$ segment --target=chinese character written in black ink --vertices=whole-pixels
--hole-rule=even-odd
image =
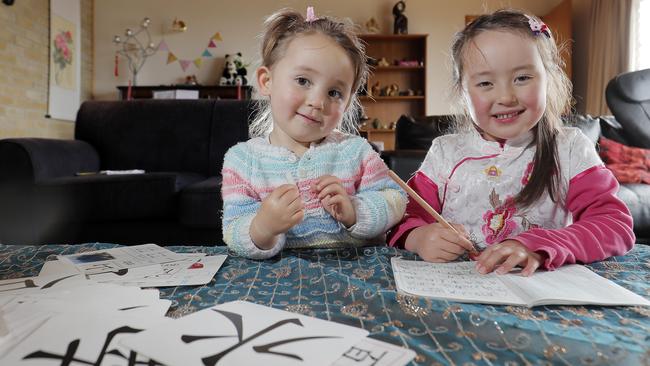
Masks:
[[[24,280],[19,280],[15,282],[7,283],[0,285],[7,287],[11,285],[15,285],[20,283],[24,283],[24,287],[8,288],[0,290],[0,292],[14,291],[14,290],[30,288],[39,288],[39,286],[34,283],[32,279],[28,279]],[[76,276],[76,274],[70,275],[53,280],[42,286],[40,286],[40,289],[46,289],[54,286],[59,282],[71,277]]]
[[[90,361],[74,357],[81,341],[78,338],[70,342],[65,353],[61,355],[39,350],[26,355],[23,359],[40,359],[61,360],[60,366],[70,366],[76,364],[98,366],[103,362],[104,357],[108,354],[119,357],[127,361],[127,366],[145,365],[150,366],[161,366],[163,365],[153,360],[143,361],[136,361],[137,353],[131,351],[128,357],[124,355],[116,349],[108,351],[108,348],[115,335],[124,333],[128,334],[141,332],[141,329],[137,329],[126,326],[115,329],[109,332],[96,361]]]
[[[240,314],[214,309],[212,310],[226,317],[235,327],[237,334],[233,335],[200,336],[182,335],[181,340],[185,343],[191,343],[195,341],[207,339],[238,337],[238,343],[214,355],[202,358],[204,366],[215,366],[224,356],[245,344],[261,336],[287,324],[291,324],[303,326],[299,319],[295,318],[285,319],[270,325],[247,338],[243,338],[243,320]],[[256,352],[277,355],[303,361],[303,358],[295,354],[271,351],[272,348],[280,345],[297,342],[305,340],[331,338],[342,338],[333,336],[312,336],[310,337],[300,337],[280,340],[266,344],[253,346],[252,349]]]
[[[343,354],[343,357],[350,359],[358,363],[359,365],[363,363],[364,365],[373,366],[377,364],[387,353],[387,350],[377,356],[373,355],[372,351],[366,350],[353,346]]]

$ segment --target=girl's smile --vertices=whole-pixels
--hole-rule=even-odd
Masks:
[[[314,124],[321,124],[322,122],[317,119],[317,118],[309,116],[309,115],[296,112],[297,115],[302,117],[307,121]]]
[[[493,115],[493,118],[499,123],[507,124],[512,123],[517,121],[517,118],[526,110],[518,110],[520,111],[500,112],[498,113]]]

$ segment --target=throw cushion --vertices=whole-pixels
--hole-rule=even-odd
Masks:
[[[600,155],[607,168],[612,171],[619,183],[643,183],[650,184],[650,150],[627,146],[601,136],[599,141],[600,147]]]

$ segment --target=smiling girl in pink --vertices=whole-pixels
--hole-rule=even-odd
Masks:
[[[551,31],[537,18],[513,10],[502,10],[477,18],[456,35],[452,46],[453,78],[456,93],[463,106],[464,116],[458,120],[458,132],[435,139],[421,167],[408,183],[456,228],[459,234],[438,223],[414,202],[408,202],[406,216],[389,234],[389,243],[417,253],[424,260],[434,262],[454,261],[474,246],[483,251],[475,260],[479,273],[507,273],[517,266],[523,267],[523,275],[530,275],[538,268],[554,269],[568,263],[587,263],[626,253],[635,242],[629,210],[616,196],[618,183],[599,158],[593,145],[578,129],[562,127],[561,114],[568,111],[570,102],[570,82],[561,68],[562,62]]]
[[[257,69],[256,76],[260,94],[268,98],[261,101],[260,110],[250,127],[252,139],[234,146],[226,154],[222,172],[223,220],[223,237],[226,244],[238,254],[252,258],[269,258],[285,248],[358,246],[385,242],[384,233],[402,218],[406,203],[405,193],[387,176],[387,167],[365,139],[342,131],[353,131],[361,108],[355,91],[364,83],[368,72],[363,45],[352,31],[352,25],[326,17],[316,17],[310,7],[306,18],[293,10],[281,10],[267,19],[262,44],[262,66]]]

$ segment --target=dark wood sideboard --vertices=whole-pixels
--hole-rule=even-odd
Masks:
[[[244,86],[230,86],[208,85],[161,85],[157,86],[131,86],[131,99],[152,99],[154,91],[181,90],[199,90],[199,99],[251,99],[252,93],[252,87],[248,85]],[[129,86],[118,86],[120,100],[126,100],[128,97]]]

